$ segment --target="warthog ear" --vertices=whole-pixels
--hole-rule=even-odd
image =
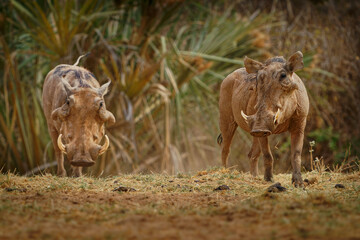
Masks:
[[[303,60],[303,54],[299,51],[298,51],[295,53],[288,59],[286,68],[291,72],[294,72],[303,68],[304,67]]]
[[[246,70],[249,74],[252,73],[256,73],[261,69],[263,68],[263,64],[246,56],[244,59],[244,63]]]
[[[107,94],[109,85],[110,85],[111,81],[110,79],[108,82],[104,84],[97,90],[99,95],[102,97]]]
[[[75,89],[76,88],[71,87],[71,86],[67,81],[62,78],[61,79],[61,80],[63,84],[65,90],[68,97],[72,95]]]
[[[73,96],[71,96],[67,98],[65,103],[60,107],[59,107],[52,112],[51,117],[53,120],[57,120],[59,117],[62,120],[69,115],[70,111],[70,108],[71,104],[74,104],[75,100]]]
[[[52,119],[56,121],[59,117],[62,121],[68,114],[68,111],[63,111],[65,110],[61,107],[60,107],[56,109],[52,112],[51,117]]]
[[[61,108],[58,108],[54,110],[51,115],[51,118],[56,121],[59,116],[59,111],[61,111]]]

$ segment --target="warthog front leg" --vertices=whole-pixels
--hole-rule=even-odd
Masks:
[[[304,120],[302,124],[299,125],[299,128],[295,129],[296,130],[291,131],[291,161],[293,169],[292,179],[292,183],[297,187],[301,187],[303,186],[303,182],[301,174],[301,156],[303,145],[304,133],[304,129],[306,124],[306,120]]]
[[[264,179],[267,181],[273,181],[273,157],[271,152],[270,147],[268,143],[268,138],[266,137],[257,138],[259,139],[259,141],[260,147],[264,157],[264,164],[265,168]]]
[[[82,175],[82,167],[72,167],[72,173],[74,177],[81,177]]]
[[[252,146],[250,151],[248,155],[250,162],[250,172],[254,178],[258,176],[258,159],[260,155],[261,151],[259,143],[257,138],[254,137],[253,140]]]
[[[55,157],[57,161],[57,175],[61,177],[66,177],[67,175],[66,171],[64,167],[64,156],[57,144],[58,133],[54,127],[50,126],[48,126],[49,131],[51,136],[54,148],[55,153]]]
[[[66,177],[67,175],[66,171],[64,167],[64,157],[62,152],[58,149],[56,151],[57,146],[55,146],[55,151],[56,159],[58,164],[57,169],[57,175],[61,177]]]

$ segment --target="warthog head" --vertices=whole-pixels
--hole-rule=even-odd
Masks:
[[[105,132],[104,122],[114,123],[115,119],[112,113],[106,110],[104,99],[104,96],[107,92],[110,81],[99,88],[72,88],[67,81],[62,80],[67,94],[67,98],[65,104],[52,112],[52,118],[55,120],[60,120],[61,124],[60,133],[57,142],[59,149],[66,154],[71,165],[88,167],[94,164],[97,157],[105,152],[109,146],[109,140]],[[105,141],[103,145],[100,145],[100,142],[105,135]]]
[[[251,131],[251,135],[257,137],[265,137],[273,133],[275,129],[293,114],[296,108],[296,95],[293,93],[299,88],[296,82],[293,78],[293,74],[295,71],[303,68],[303,55],[299,50],[286,61],[283,57],[275,57],[267,60],[264,64],[246,57],[245,56],[244,64],[247,72],[256,74],[257,82],[256,86],[257,96],[257,102],[255,106],[256,113],[250,116],[248,116],[241,112],[242,116],[246,121]]]

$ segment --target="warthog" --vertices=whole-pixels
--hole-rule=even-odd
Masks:
[[[105,132],[104,122],[114,123],[115,119],[112,113],[105,109],[104,95],[107,93],[110,81],[101,86],[99,84],[92,73],[81,67],[76,66],[81,56],[74,65],[67,65],[63,64],[56,67],[48,73],[44,82],[42,100],[43,98],[43,107],[52,141],[54,146],[56,159],[58,164],[57,174],[60,176],[66,176],[66,171],[64,168],[64,158],[63,154],[65,154],[73,169],[74,176],[81,176],[82,172],[82,167],[87,167],[93,165],[98,156],[104,153],[109,146],[109,140]],[[105,142],[101,147],[100,142],[105,135]]]
[[[263,153],[265,169],[264,178],[267,181],[273,181],[273,157],[268,142],[268,136],[272,134],[278,134],[287,131],[291,132],[291,160],[293,168],[292,181],[296,187],[303,185],[301,174],[301,154],[303,145],[304,131],[309,108],[309,101],[305,87],[302,81],[294,72],[303,68],[303,56],[299,50],[286,61],[283,57],[274,57],[262,63],[245,57],[244,62],[245,68],[241,68],[235,71],[226,77],[221,84],[219,104],[220,118],[220,127],[221,133],[218,138],[218,142],[222,147],[222,152],[221,156],[223,166],[226,168],[230,145],[235,131],[238,125],[253,136],[252,146],[248,156],[250,160],[250,171],[253,176],[258,176],[258,158],[261,152]]]

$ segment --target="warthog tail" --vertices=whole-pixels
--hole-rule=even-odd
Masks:
[[[79,62],[81,59],[81,58],[86,57],[91,53],[89,52],[85,54],[80,56],[77,60],[75,64],[73,64],[73,66],[77,66]]]
[[[221,132],[217,138],[217,142],[220,146],[222,144],[223,138]]]

